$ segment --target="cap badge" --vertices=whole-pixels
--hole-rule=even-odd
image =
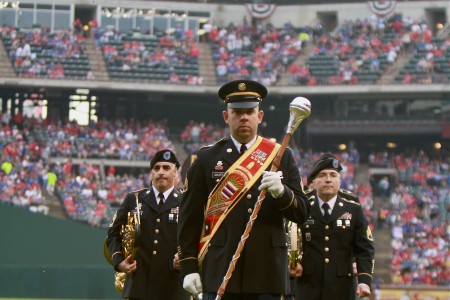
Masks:
[[[238,85],[238,89],[241,91],[245,91],[246,89],[246,84],[245,83],[241,83]]]
[[[163,158],[166,160],[170,160],[171,155],[169,151],[168,151],[163,154]]]
[[[339,163],[337,159],[333,159],[333,163],[332,161],[333,168],[337,169],[339,165]]]

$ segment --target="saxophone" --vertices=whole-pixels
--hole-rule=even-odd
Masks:
[[[131,255],[134,260],[136,259],[137,255],[138,248],[136,245],[136,240],[140,233],[140,212],[138,198],[138,193],[135,193],[136,201],[136,209],[132,212],[128,212],[127,223],[122,226],[120,233],[122,240],[122,251],[125,258]],[[127,274],[123,272],[116,272],[115,275],[114,285],[116,290],[120,293],[123,291],[125,281]]]

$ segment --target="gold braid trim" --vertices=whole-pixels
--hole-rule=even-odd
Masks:
[[[342,200],[348,203],[354,204],[360,206],[361,204],[355,201],[347,199],[348,198],[342,197],[341,198]]]
[[[368,276],[373,279],[373,276],[371,274],[367,273],[358,273],[357,276],[362,276],[363,275]]]
[[[280,210],[284,210],[291,206],[294,201],[294,193],[292,193],[292,198],[290,202],[286,207],[279,209]]]
[[[113,257],[117,254],[122,254],[122,252],[120,251],[116,251],[118,252],[113,253],[111,257]]]
[[[179,260],[180,262],[186,260],[198,260],[197,257],[186,257],[188,258],[180,259]]]

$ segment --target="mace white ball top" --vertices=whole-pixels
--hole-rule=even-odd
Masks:
[[[308,116],[311,111],[311,101],[304,97],[295,97],[290,104],[290,109],[298,110],[302,111],[302,114],[308,113]]]

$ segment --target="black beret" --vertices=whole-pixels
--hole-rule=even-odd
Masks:
[[[150,169],[152,169],[154,165],[158,162],[169,162],[175,164],[176,168],[178,169],[180,165],[174,153],[170,150],[167,149],[165,150],[158,151],[152,159],[150,163]]]
[[[225,84],[219,89],[218,94],[221,99],[225,102],[229,108],[252,108],[257,106],[266,97],[268,92],[265,86],[258,82],[250,80],[235,80]]]
[[[317,174],[321,171],[325,169],[330,169],[339,172],[343,169],[339,161],[336,157],[331,154],[327,153],[326,153],[319,157],[319,158],[314,164],[310,174],[307,179],[307,185],[310,185],[315,178]]]

